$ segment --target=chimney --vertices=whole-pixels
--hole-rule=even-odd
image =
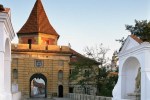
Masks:
[[[5,10],[2,4],[0,4],[0,11],[4,11]]]

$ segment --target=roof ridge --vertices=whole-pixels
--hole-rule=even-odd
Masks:
[[[136,41],[136,42],[141,43],[143,42],[140,38],[135,35],[131,34],[130,37]]]

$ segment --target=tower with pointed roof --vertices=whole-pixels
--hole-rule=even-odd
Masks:
[[[68,93],[69,88],[68,83],[69,85],[68,75],[69,77],[69,70],[70,66],[69,65],[71,53],[70,48],[67,46],[60,46],[57,44],[58,38],[59,40],[59,35],[52,26],[49,21],[43,6],[41,0],[36,0],[36,2],[27,20],[20,30],[17,33],[19,40],[19,44],[12,44],[12,75],[12,84],[18,84],[19,91],[21,91],[24,98],[35,97],[45,97],[45,98],[53,96],[57,96],[62,97]]]
[[[69,76],[72,68],[70,64],[70,62],[77,61],[79,60],[77,60],[79,56],[83,57],[83,56],[72,49],[68,46],[60,46],[57,44],[58,38],[59,40],[59,35],[55,30],[50,23],[46,14],[43,6],[41,0],[36,0],[36,2],[27,20],[20,30],[17,33],[19,40],[19,44],[12,44],[11,48],[12,54],[12,63],[11,67],[12,75],[12,84],[18,85],[18,88],[22,93],[23,98],[28,98],[33,97],[31,98],[43,97],[45,98],[53,96],[63,97],[63,96],[68,94],[70,92],[68,91],[73,92],[73,87],[74,89],[74,90],[79,89],[77,85],[75,89],[74,84],[76,83],[70,83],[69,80]],[[73,58],[74,55],[78,55],[77,57]]]
[[[19,31],[17,34],[19,39],[19,43],[24,44],[32,44],[49,45],[57,45],[57,41],[59,37],[59,35],[55,30],[50,23],[46,14],[43,6],[41,0],[37,0],[34,6],[28,19],[21,29]]]

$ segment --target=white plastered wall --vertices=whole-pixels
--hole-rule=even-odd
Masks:
[[[137,74],[139,66],[140,68],[141,66],[141,100],[150,100],[150,94],[149,96],[150,88],[150,43],[144,42],[140,44],[137,41],[137,44],[135,43],[136,41],[130,37],[128,37],[124,46],[120,52],[119,55],[119,76],[118,81],[115,87],[114,86],[113,95],[113,100],[134,100],[133,97],[129,97],[128,94],[130,93],[134,93],[135,87],[135,78]]]
[[[1,86],[0,91],[0,100],[12,100],[11,85],[11,40],[14,38],[15,34],[11,23],[10,16],[10,12],[0,12],[0,41],[1,39],[0,44],[0,88]]]

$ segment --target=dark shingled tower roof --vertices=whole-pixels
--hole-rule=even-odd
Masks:
[[[59,35],[51,25],[46,14],[43,6],[41,0],[37,0],[34,6],[28,19],[21,29],[19,30],[18,34],[22,34],[26,33],[24,34],[28,33],[26,34],[35,33],[42,33],[54,35],[58,36],[59,39]]]

